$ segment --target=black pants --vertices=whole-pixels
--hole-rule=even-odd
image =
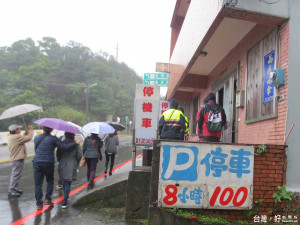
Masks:
[[[220,142],[220,138],[215,137],[211,136],[202,136],[202,141],[200,142]],[[200,139],[201,141],[201,136]]]
[[[105,152],[106,160],[105,164],[105,168],[107,168],[109,163],[109,157],[111,161],[110,164],[110,171],[111,173],[114,165],[115,154],[107,154],[107,152]]]
[[[88,166],[87,171],[87,180],[89,183],[93,183],[93,181],[95,177],[96,170],[98,161],[98,158],[86,158],[87,168]]]
[[[182,140],[182,138],[180,137],[161,137],[161,139],[170,140]]]

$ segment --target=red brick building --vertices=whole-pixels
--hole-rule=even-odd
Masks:
[[[296,95],[300,93],[297,84],[300,80],[297,76],[298,53],[300,49],[299,38],[300,17],[299,19],[300,2],[295,0],[288,1],[268,0],[177,0],[171,23],[170,72],[167,100],[174,98],[183,105],[190,122],[191,134],[190,140],[198,140],[196,132],[196,114],[207,93],[214,92],[217,98],[217,102],[223,106],[227,115],[228,129],[223,131],[222,138],[224,143],[273,144],[287,144],[287,187],[293,191],[300,191],[300,178],[298,174],[300,157],[300,139],[296,137],[300,130],[299,123],[300,98]],[[283,84],[274,86],[268,74],[276,70],[278,79],[284,78]],[[278,68],[283,69],[285,75],[279,74]],[[289,137],[287,136],[294,123],[294,127]]]

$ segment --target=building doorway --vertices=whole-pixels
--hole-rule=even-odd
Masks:
[[[218,104],[222,106],[226,114],[227,120],[227,122],[222,132],[222,136],[221,141],[224,143],[234,143],[238,140],[236,140],[237,136],[236,123],[236,110],[235,106],[236,98],[237,85],[238,75],[238,70],[237,68],[222,78],[217,81],[213,86],[212,84],[212,91],[217,94],[216,95],[216,100]]]

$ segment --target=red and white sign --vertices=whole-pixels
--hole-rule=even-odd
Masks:
[[[163,113],[167,110],[169,109],[169,101],[165,101],[161,100],[160,102],[160,106],[159,117],[160,118]]]
[[[151,85],[137,84],[136,87],[135,99],[155,100],[160,100],[160,86],[155,85]]]
[[[226,209],[243,210],[252,208],[253,190],[254,150],[254,146],[213,144],[177,142],[161,142],[160,155],[159,183],[158,196],[158,207],[181,208],[195,208]]]
[[[155,130],[157,130],[158,118],[157,116],[159,108],[158,101],[154,100],[150,100],[136,99],[135,102],[135,129],[148,128]]]
[[[153,141],[157,138],[158,120],[159,119],[157,116],[159,112],[160,87],[158,86],[147,85],[141,84],[137,84],[136,88],[135,109],[135,138],[134,143],[140,145],[149,146],[153,146]]]

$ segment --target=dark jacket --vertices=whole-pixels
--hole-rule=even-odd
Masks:
[[[108,135],[105,140],[104,142],[105,144],[105,152],[108,153],[113,154],[117,154],[117,147],[119,144],[119,139],[117,135]]]
[[[51,135],[49,132],[45,132],[42,134],[37,135],[34,139],[34,143],[35,155],[32,161],[35,162],[45,162],[54,163],[55,161],[55,156],[54,151],[55,153],[55,148],[57,147],[61,149],[68,150],[75,148],[76,144],[75,142],[73,143],[64,143],[56,137]]]
[[[182,135],[182,134],[186,129],[186,122],[185,118],[183,114],[180,110],[177,109],[178,105],[178,102],[174,99],[170,101],[170,109],[169,109],[163,113],[159,121],[159,135],[160,135],[162,139],[173,139],[177,140],[181,139]]]
[[[99,135],[92,134],[92,135],[85,138],[83,146],[83,154],[85,158],[99,158],[101,161],[102,159],[101,147],[103,146],[103,141],[97,136]],[[99,151],[100,155],[99,157],[97,151]],[[92,139],[93,143],[91,142],[90,138]],[[94,148],[96,147],[97,149]]]
[[[58,168],[59,176],[62,181],[71,181],[76,179],[78,165],[80,160],[82,156],[82,150],[80,146],[76,145],[75,147],[69,150],[65,150],[59,149],[60,153],[60,158]],[[67,138],[62,142],[67,143],[73,143],[76,141]]]
[[[204,105],[202,105],[199,109],[197,117],[198,123],[198,130],[200,141],[213,142],[219,142],[221,137],[222,131],[214,132],[210,132],[207,128],[208,115],[211,110],[215,112],[216,111],[221,111],[222,127],[226,124],[226,115],[224,110],[220,105],[216,104],[216,101],[215,96],[213,93],[209,93],[204,100]]]

